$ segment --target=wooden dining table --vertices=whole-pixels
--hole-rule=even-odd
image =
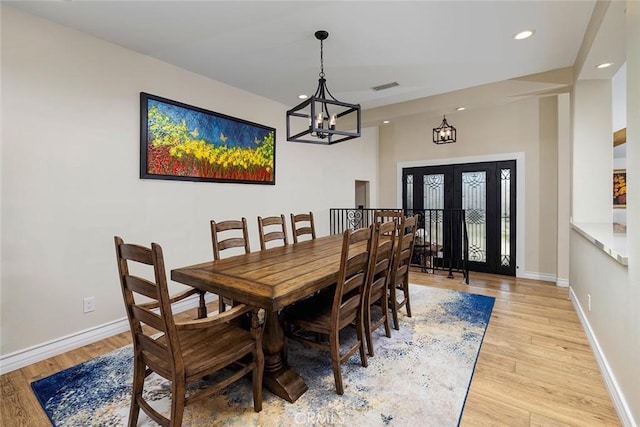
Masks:
[[[307,389],[307,385],[295,369],[287,364],[285,338],[279,312],[282,308],[313,295],[318,291],[335,283],[338,275],[343,236],[339,234],[235,256],[219,260],[174,269],[170,272],[172,280],[240,302],[266,309],[263,344],[265,357],[264,386],[273,393],[291,402],[296,401]]]

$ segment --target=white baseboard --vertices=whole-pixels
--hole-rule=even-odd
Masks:
[[[517,272],[517,277],[520,278],[536,280],[551,282],[553,282],[559,287],[569,287],[569,280],[567,279],[558,278],[555,274],[542,273],[538,272],[530,272],[525,271],[521,272]]]
[[[615,408],[623,426],[634,427],[639,427],[634,419],[629,406],[622,392],[598,341],[582,308],[572,287],[569,287],[570,298],[573,304],[595,356],[606,386]]]
[[[127,318],[124,318],[114,321],[59,338],[2,356],[0,358],[0,374],[4,374],[23,367],[46,359],[65,352],[123,332],[129,329],[129,324]]]
[[[23,367],[46,359],[57,355],[95,342],[129,330],[129,323],[126,317],[65,336],[18,351],[8,354],[0,356],[0,374],[4,374]],[[198,306],[198,297],[195,295],[173,305],[173,311],[176,313]],[[205,298],[207,304],[218,299],[214,294],[207,294]]]
[[[520,278],[536,280],[552,282],[556,283],[556,275],[554,274],[542,273],[538,272],[516,271],[516,277]]]

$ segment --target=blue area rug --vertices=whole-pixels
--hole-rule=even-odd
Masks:
[[[239,381],[218,394],[185,408],[183,426],[287,426],[298,425],[403,426],[412,425],[445,427],[458,425],[479,351],[494,303],[495,298],[447,290],[411,285],[412,319],[401,314],[399,331],[392,330],[392,337],[387,339],[381,327],[374,335],[375,357],[369,359],[369,367],[361,367],[357,353],[343,365],[344,396],[336,395],[329,354],[305,348],[293,341],[289,347],[289,362],[304,378],[310,389],[293,405],[265,391],[262,413],[254,413],[250,380]],[[132,372],[132,347],[127,346],[32,383],[32,388],[41,404],[55,426],[122,426],[127,424]],[[154,374],[147,379],[145,391],[155,401],[157,408],[168,412],[170,401],[168,382]],[[156,425],[141,412],[138,426]],[[204,381],[194,387],[207,386]]]

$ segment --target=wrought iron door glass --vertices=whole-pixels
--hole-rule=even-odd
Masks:
[[[510,201],[511,201],[511,168],[503,168],[500,172],[500,182],[501,190],[500,205],[501,240],[501,245],[500,261],[502,266],[508,267],[511,263],[511,234],[510,236],[511,227],[510,223],[511,219],[510,215],[511,211]]]
[[[423,176],[423,209],[444,209],[445,203],[445,174],[429,174]],[[443,233],[443,220],[441,211],[432,211],[428,214],[438,216],[435,218],[425,218],[425,223],[431,223],[431,230],[425,230],[426,234],[425,239],[430,242],[435,246],[442,245]]]
[[[486,249],[487,245],[486,234],[487,230],[486,205],[487,179],[485,171],[462,172],[462,208],[466,213],[466,218],[469,240],[469,260],[477,262],[486,262]]]
[[[407,209],[413,209],[413,175],[407,175],[406,178],[406,201]]]

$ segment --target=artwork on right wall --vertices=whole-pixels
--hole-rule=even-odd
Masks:
[[[613,133],[613,152],[614,156],[613,181],[612,195],[613,205],[613,229],[614,233],[626,233],[626,225],[627,221],[626,214],[627,183],[626,178],[626,128],[622,128]]]
[[[613,172],[613,208],[625,208],[626,206],[627,187],[626,186],[626,169],[615,169]]]

